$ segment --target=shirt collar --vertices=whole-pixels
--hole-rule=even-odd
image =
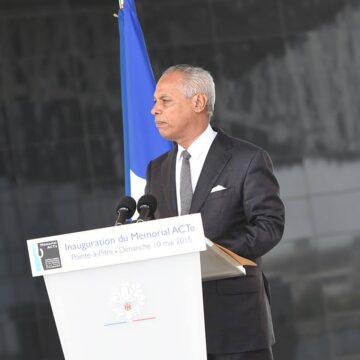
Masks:
[[[209,124],[203,133],[191,144],[187,150],[190,154],[192,159],[196,160],[196,159],[200,157],[203,152],[208,150],[217,134],[217,132],[213,130],[211,126]],[[178,159],[179,159],[181,155],[183,150],[186,150],[180,145],[178,145]]]

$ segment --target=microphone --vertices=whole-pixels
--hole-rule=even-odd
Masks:
[[[127,196],[123,197],[122,197],[116,209],[116,214],[117,212],[118,216],[115,223],[115,226],[120,225],[126,224],[126,220],[130,218],[134,215],[136,207],[136,203],[134,199],[132,197]]]
[[[150,194],[146,194],[141,197],[138,202],[137,207],[138,213],[139,211],[139,216],[136,222],[141,222],[153,219],[154,213],[157,207],[157,202],[156,198],[152,195]]]

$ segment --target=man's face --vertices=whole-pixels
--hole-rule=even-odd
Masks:
[[[155,117],[156,126],[163,137],[169,140],[177,142],[181,145],[193,137],[194,119],[193,102],[191,98],[186,98],[182,90],[183,73],[179,72],[173,72],[162,76],[158,82],[156,88],[154,95],[154,105],[151,112]]]

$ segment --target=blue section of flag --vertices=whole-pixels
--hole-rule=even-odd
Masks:
[[[120,56],[123,119],[125,172],[125,186],[127,195],[131,195],[130,169],[138,176],[145,179],[146,175],[146,168],[149,161],[171,149],[172,143],[161,137],[155,125],[153,117],[150,112],[153,105],[153,95],[155,88],[155,82],[151,66],[149,60],[143,35],[137,16],[135,5],[133,0],[124,0],[124,7],[119,10]]]

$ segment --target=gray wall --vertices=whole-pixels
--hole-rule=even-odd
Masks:
[[[360,44],[358,38],[360,27],[360,0],[151,0],[136,0],[156,78],[164,67],[184,62],[202,66],[213,72],[217,85],[217,104],[213,123],[232,134],[263,146],[272,156],[287,210],[287,225],[283,241],[265,257],[265,266],[272,284],[274,317],[277,340],[274,350],[277,360],[350,360],[360,358],[360,154]],[[0,0],[0,359],[33,360],[63,359],[43,280],[31,278],[25,244],[26,239],[111,225],[114,220],[114,206],[123,193],[123,170],[117,21],[112,17],[117,1],[73,0]]]

